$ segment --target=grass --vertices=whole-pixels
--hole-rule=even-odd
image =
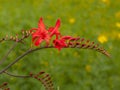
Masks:
[[[55,88],[59,88],[59,90],[119,90],[120,86],[120,56],[119,54],[120,52],[119,48],[120,44],[120,5],[119,0],[58,0],[60,1],[52,0],[16,0],[18,1],[13,0],[9,1],[10,0],[0,0],[0,38],[4,37],[6,34],[11,35],[15,35],[16,33],[20,33],[22,29],[28,30],[33,27],[37,27],[38,20],[42,16],[47,26],[54,26],[55,22],[59,17],[61,19],[62,23],[60,30],[63,35],[68,35],[84,37],[93,41],[100,44],[104,47],[110,52],[112,57],[110,59],[99,53],[90,50],[74,49],[63,49],[60,53],[55,49],[48,49],[35,52],[25,57],[20,61],[8,70],[17,74],[27,74],[32,71],[36,73],[42,70],[46,71],[52,76],[54,84],[55,84]],[[10,77],[6,75],[0,75],[0,84],[5,81],[7,81],[11,90],[44,90],[44,87],[37,81],[33,79],[22,79]],[[27,47],[29,48],[31,44],[27,43],[24,45],[19,44],[15,51],[11,53],[7,60],[0,68],[1,69],[5,67],[9,63],[14,60],[17,56],[24,52]],[[9,42],[5,42],[0,44],[0,59],[12,44]],[[29,38],[27,42],[31,39]]]

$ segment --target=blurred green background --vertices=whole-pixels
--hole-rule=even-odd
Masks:
[[[50,74],[53,79],[54,85],[57,90],[120,90],[120,32],[120,0],[57,0],[0,0],[0,38],[4,37],[6,34],[11,35],[15,35],[16,33],[20,33],[22,29],[28,30],[33,27],[37,27],[38,21],[40,17],[44,17],[44,21],[47,26],[54,26],[57,19],[60,18],[62,23],[60,30],[63,35],[80,36],[100,44],[106,49],[110,52],[112,57],[110,59],[100,53],[96,52],[92,50],[72,49],[64,49],[60,52],[56,49],[47,49],[35,52],[25,57],[20,61],[9,69],[9,72],[22,75],[23,74],[29,74],[30,71],[36,73],[43,70]],[[8,82],[11,90],[45,90],[41,83],[36,80],[32,79],[24,79],[11,77],[4,74],[0,75],[0,84],[3,82]],[[9,56],[5,62],[0,66],[0,70],[11,62],[18,56],[30,47],[30,42],[31,38],[25,41],[27,42],[25,45],[19,44],[15,49]],[[8,50],[13,43],[14,42],[3,42],[0,46],[0,60]]]

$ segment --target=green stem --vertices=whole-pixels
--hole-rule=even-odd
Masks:
[[[11,63],[3,69],[0,71],[0,75],[1,74],[4,72],[13,65],[17,62],[22,58],[28,54],[35,51],[42,49],[49,48],[53,48],[53,46],[48,46],[50,47],[42,47],[33,49],[29,49],[24,53],[20,56],[18,57]]]
[[[13,45],[6,54],[2,59],[0,62],[0,65],[4,62],[10,53],[16,46],[18,42],[20,42],[26,38],[26,36],[23,37],[13,44]]]
[[[0,65],[5,61],[7,57],[10,53],[15,47],[17,44],[17,43],[16,41],[6,54],[2,59],[0,62]]]
[[[8,75],[13,77],[24,78],[29,78],[31,76],[29,75],[17,75],[9,73],[5,71],[3,72]]]

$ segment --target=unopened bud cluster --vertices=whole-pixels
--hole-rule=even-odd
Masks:
[[[104,48],[100,47],[99,48],[99,44],[94,44],[96,43],[89,41],[91,40],[86,40],[83,38],[77,37],[79,38],[71,38],[69,41],[67,46],[73,48],[79,48],[88,49],[92,49],[97,51],[109,57],[110,57],[110,55]]]
[[[22,32],[22,36],[23,37],[19,38],[17,33],[15,36],[10,36],[6,35],[5,37],[0,39],[0,42],[5,41],[11,41],[20,42],[24,39],[30,36],[31,34],[32,33],[28,30],[29,31],[25,30],[20,31]]]
[[[0,90],[9,90],[11,89],[7,87],[8,83],[6,82],[5,82],[1,85],[0,86]]]
[[[44,86],[46,90],[54,90],[53,83],[49,74],[47,74],[43,71],[42,71],[37,74],[30,73],[30,76],[36,79],[41,82]]]

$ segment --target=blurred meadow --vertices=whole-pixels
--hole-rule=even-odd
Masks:
[[[47,26],[54,26],[57,19],[60,18],[62,23],[60,28],[60,32],[64,35],[79,36],[90,40],[100,44],[111,54],[111,58],[107,58],[106,56],[102,54],[92,50],[74,49],[62,49],[59,53],[57,49],[48,49],[37,51],[26,56],[21,60],[9,69],[9,72],[22,75],[32,72],[36,73],[42,70],[50,74],[53,80],[56,90],[120,90],[120,0],[58,0],[60,1],[54,0],[0,0],[0,38],[4,37],[6,34],[10,36],[10,35],[14,35],[18,32],[20,34],[22,29],[28,30],[33,27],[37,27],[38,21],[40,17],[43,17],[44,21]],[[8,82],[11,90],[45,90],[41,83],[31,78],[16,78],[12,77],[2,74],[0,77],[0,84],[3,82]],[[30,46],[30,42],[31,38],[28,38],[25,45],[19,44],[2,65],[0,65],[0,70],[2,69],[11,62],[18,56],[27,50]],[[13,43],[14,42],[2,42],[0,46],[0,60],[2,57],[8,50]]]

